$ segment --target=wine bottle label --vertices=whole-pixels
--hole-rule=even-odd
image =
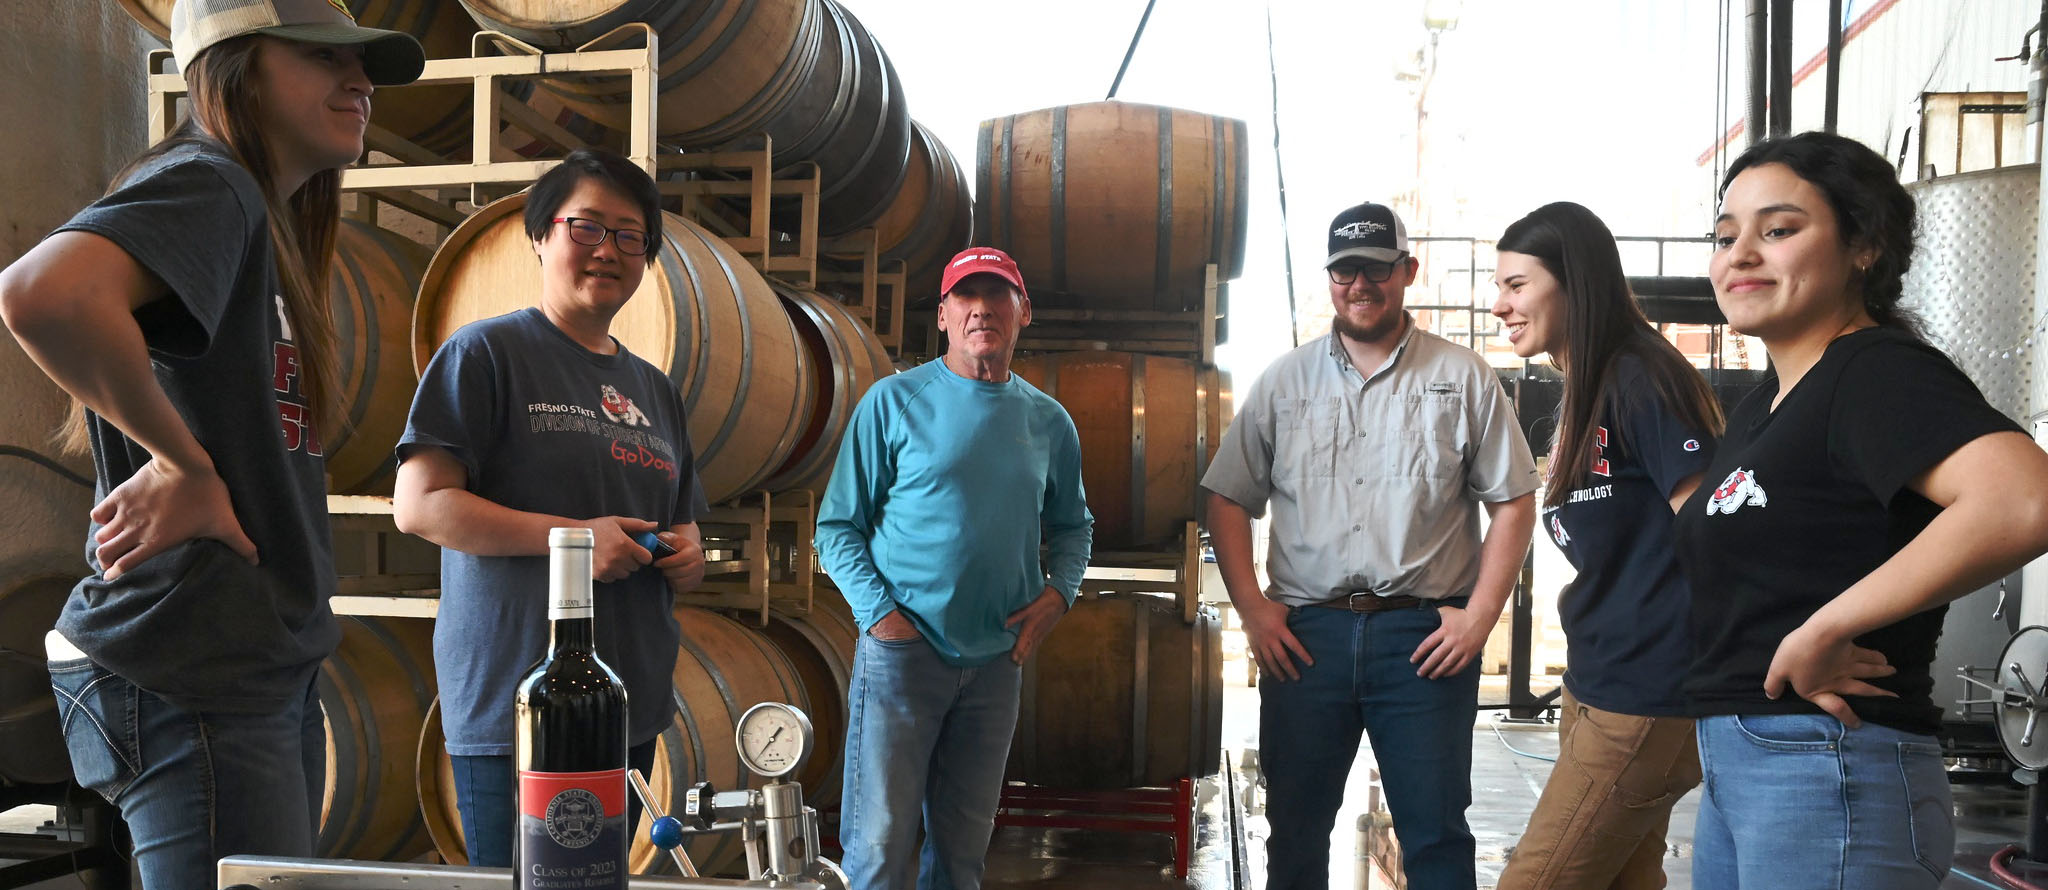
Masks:
[[[519,844],[517,863],[520,887],[542,890],[601,890],[625,887],[628,836],[625,769],[590,772],[564,773],[521,771],[519,775]]]

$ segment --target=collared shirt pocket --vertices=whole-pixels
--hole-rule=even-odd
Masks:
[[[1303,479],[1329,478],[1335,475],[1337,444],[1342,413],[1339,399],[1335,398],[1277,399],[1275,415],[1276,434],[1274,472],[1276,478]]]
[[[1461,476],[1464,470],[1461,427],[1463,402],[1456,394],[1412,394],[1402,396],[1398,444],[1390,455],[1389,471],[1394,475],[1421,478],[1451,479]]]

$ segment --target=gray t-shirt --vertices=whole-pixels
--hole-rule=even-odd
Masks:
[[[616,515],[648,519],[666,526],[692,521],[705,510],[680,395],[668,376],[620,346],[616,355],[596,355],[580,346],[533,308],[468,324],[440,347],[424,373],[397,453],[401,460],[423,444],[445,448],[466,467],[468,491],[510,509],[584,519]],[[484,756],[512,753],[514,688],[548,647],[547,556],[485,557],[443,548],[441,596],[434,647],[447,749],[453,755]],[[671,675],[680,640],[669,587],[659,570],[645,566],[621,582],[595,584],[594,624],[598,654],[621,677],[629,696],[629,739],[637,745],[666,727],[672,712]]]
[[[326,508],[323,451],[299,388],[298,358],[274,268],[265,206],[257,181],[213,144],[175,147],[136,170],[119,188],[80,212],[57,231],[86,231],[108,238],[166,284],[170,295],[136,311],[161,386],[223,478],[241,526],[258,548],[260,565],[250,565],[218,541],[196,540],[174,547],[110,582],[101,579],[89,527],[85,556],[95,574],[78,583],[57,621],[57,629],[99,665],[183,708],[261,714],[303,697],[314,672],[339,641],[339,628],[327,604],[336,584]],[[130,478],[151,456],[101,417],[88,416],[99,498]]]
[[[1298,606],[1364,592],[1435,599],[1469,595],[1477,581],[1480,544],[1478,504],[1508,501],[1534,491],[1538,481],[1530,450],[1494,371],[1477,353],[1412,327],[1385,364],[1368,377],[1360,375],[1331,333],[1280,356],[1251,387],[1200,485],[1262,516],[1269,501],[1272,511],[1268,565],[1275,601]]]

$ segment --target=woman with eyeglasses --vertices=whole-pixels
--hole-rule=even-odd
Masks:
[[[1569,647],[1560,703],[1559,759],[1498,883],[1502,890],[1597,890],[1664,887],[1665,833],[1673,804],[1700,781],[1698,757],[1681,687],[1689,664],[1687,622],[1692,596],[1672,552],[1673,512],[1698,486],[1722,427],[1720,408],[1702,376],[1647,321],[1630,293],[1614,238],[1604,222],[1582,205],[1559,201],[1539,208],[1508,227],[1499,240],[1495,278],[1500,294],[1492,308],[1518,357],[1545,355],[1566,376],[1539,524],[1578,572],[1559,598],[1559,614]]]
[[[1916,207],[1888,161],[1860,142],[1813,131],[1756,143],[1735,160],[1723,180],[1709,271],[1717,303],[1732,329],[1763,339],[1773,373],[1730,412],[1727,433],[1699,488],[1677,515],[1676,549],[1695,592],[1686,694],[1696,713],[1704,784],[1693,855],[1693,886],[1699,890],[1840,888],[1932,890],[1941,884],[1955,854],[1949,782],[1937,738],[1943,704],[1930,671],[1948,602],[2006,575],[2048,548],[2048,456],[1985,398],[1949,357],[1922,340],[1902,304],[1902,278],[1913,257]]]
[[[674,592],[690,590],[703,579],[704,563],[696,519],[704,510],[680,392],[662,371],[631,353],[609,333],[612,320],[635,292],[662,240],[656,185],[645,171],[615,153],[580,149],[541,177],[525,196],[524,225],[539,263],[539,305],[466,325],[441,345],[423,374],[397,454],[396,525],[443,547],[442,590],[434,641],[443,723],[470,864],[497,868],[512,865],[514,832],[513,707],[515,685],[548,645],[546,575],[549,529],[586,526],[594,532],[595,644],[629,691],[629,764],[645,773],[651,766],[656,738],[672,717],[671,677],[680,635],[671,611]]]

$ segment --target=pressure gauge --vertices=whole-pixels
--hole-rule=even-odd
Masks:
[[[813,728],[807,716],[800,710],[788,704],[777,702],[762,702],[751,707],[741,716],[736,732],[736,743],[741,761],[749,770],[766,777],[781,777],[795,770],[812,751],[814,741]]]

